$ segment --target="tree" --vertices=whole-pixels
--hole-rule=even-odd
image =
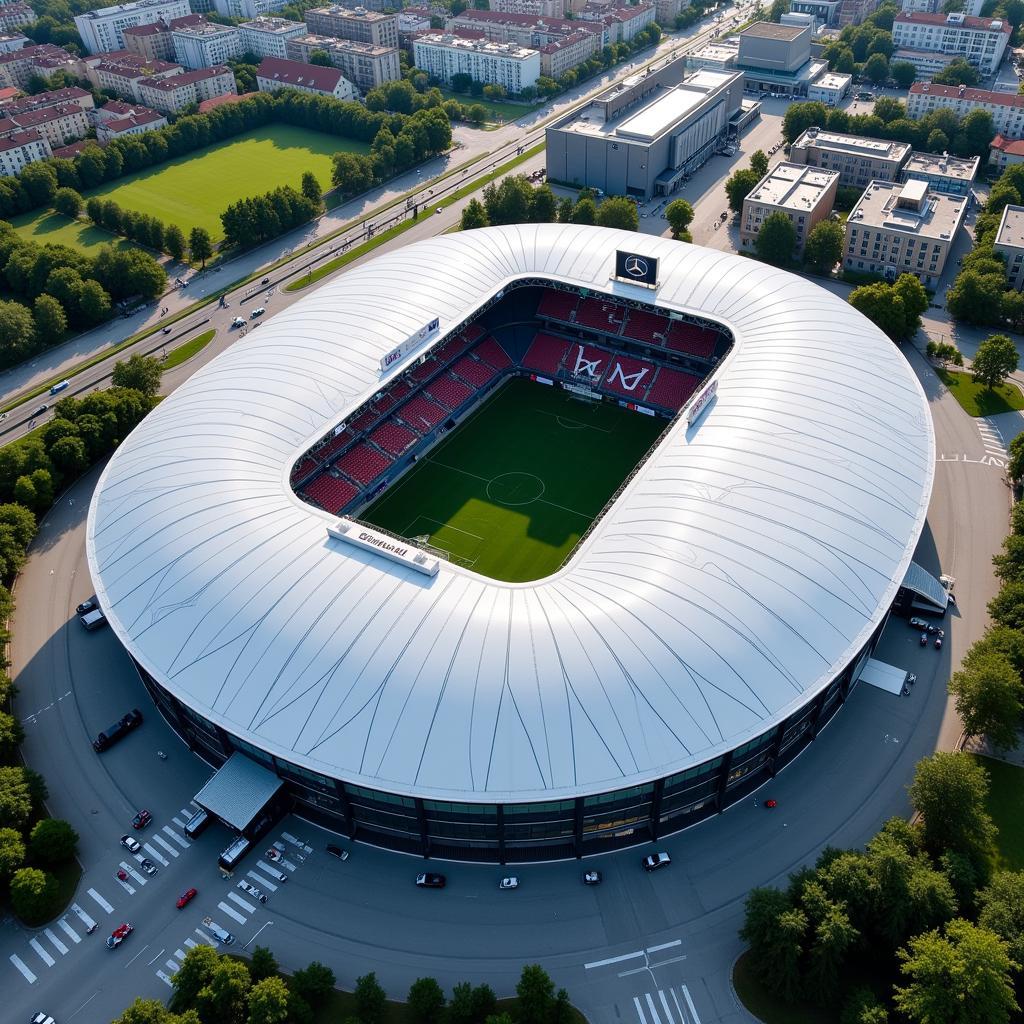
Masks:
[[[597,211],[597,223],[601,226],[636,231],[639,224],[639,218],[636,204],[624,197],[610,197],[603,200]]]
[[[1011,750],[1018,746],[1018,730],[1024,705],[1024,685],[1019,674],[1007,658],[993,651],[981,651],[973,656],[949,681],[949,690],[955,699],[956,709],[961,718],[967,736],[986,736],[996,749]]]
[[[534,188],[522,174],[503,178],[500,183],[491,183],[484,189],[483,200],[489,222],[493,225],[524,223],[528,221]]]
[[[486,211],[482,203],[478,200],[473,198],[462,211],[460,222],[460,230],[469,230],[488,226],[489,222]]]
[[[289,1017],[289,993],[285,981],[275,976],[268,976],[254,985],[248,995],[248,1024],[287,1024]]]
[[[116,361],[111,379],[114,386],[134,389],[149,397],[153,397],[159,390],[163,371],[159,359],[135,354],[124,360]]]
[[[354,994],[358,1017],[360,1024],[382,1024],[386,1008],[386,995],[376,978],[375,971],[357,978]]]
[[[683,199],[677,199],[668,204],[664,212],[675,239],[687,241],[693,240],[688,227],[692,222],[694,215],[693,207],[689,202]]]
[[[877,282],[855,288],[848,298],[850,304],[869,319],[893,340],[899,340],[903,337],[906,326],[906,313],[902,300],[898,296],[894,296],[891,286],[881,282]]]
[[[548,1024],[554,1005],[554,984],[545,970],[539,964],[528,964],[523,967],[516,991],[518,1002],[518,1024]]]
[[[159,1001],[152,999],[143,999],[137,996],[135,1000],[112,1024],[198,1024],[199,1020],[194,1011],[181,1016],[172,1013]]]
[[[1009,476],[1014,480],[1020,480],[1024,475],[1024,433],[1017,435],[1010,443],[1008,447],[1009,459],[1007,467]]]
[[[533,223],[552,223],[557,220],[558,200],[549,186],[545,184],[533,189],[529,209],[529,220]]]
[[[442,1016],[446,1000],[442,989],[434,978],[425,977],[417,979],[410,988],[407,999],[408,1010],[416,1024],[438,1024]]]
[[[905,104],[894,98],[882,95],[875,103],[873,109],[873,114],[887,124],[899,120],[905,119],[907,115]]]
[[[180,262],[184,257],[186,246],[184,235],[180,228],[177,225],[171,224],[166,226],[164,233],[164,249],[173,260]]]
[[[14,873],[23,865],[26,854],[26,848],[20,832],[15,828],[0,828],[0,885],[5,885]]]
[[[69,823],[60,819],[45,818],[36,823],[31,832],[29,849],[32,860],[50,866],[57,865],[69,860],[75,856],[79,836]]]
[[[953,148],[956,154],[962,156],[983,156],[987,151],[995,132],[992,115],[987,110],[973,110],[964,117],[960,123],[960,129],[953,138]]]
[[[780,211],[767,216],[762,224],[755,241],[755,245],[759,258],[780,267],[791,264],[796,243],[796,232],[790,217]]]
[[[994,875],[989,885],[979,893],[978,899],[980,910],[978,917],[978,925],[994,933],[1007,942],[1010,954],[1015,961],[1024,965],[1024,871],[1000,871]]]
[[[1008,336],[1001,334],[995,334],[986,339],[979,347],[972,362],[971,372],[974,380],[990,390],[1007,378],[1018,366],[1018,354],[1015,346]]]
[[[309,54],[308,63],[315,66],[332,67],[332,62],[329,53],[322,49],[313,49]]]
[[[995,598],[988,603],[988,610],[993,619],[999,624],[1014,630],[1024,630],[1024,582],[1014,582],[1002,585]]]
[[[470,1003],[474,1021],[481,1021],[492,1015],[497,1008],[497,998],[489,985],[483,983],[474,987],[471,994]]]
[[[206,987],[213,975],[219,961],[219,956],[213,947],[204,944],[200,944],[187,951],[179,969],[173,976],[173,991],[169,1004],[172,1011],[179,1012],[186,1010],[196,1005],[201,991]]]
[[[873,53],[866,61],[864,67],[864,73],[874,84],[879,85],[883,83],[888,78],[889,72],[889,67],[888,60],[883,54],[877,53]]]
[[[965,268],[957,277],[947,293],[946,300],[947,309],[956,319],[970,323],[985,324],[994,322],[993,313],[998,311],[1005,284],[1005,277],[1002,269],[997,273],[979,273],[970,268]]]
[[[82,285],[78,298],[78,304],[81,321],[86,326],[92,326],[109,319],[112,309],[111,297],[98,281],[92,280],[85,280]]]
[[[302,174],[301,185],[301,192],[304,197],[318,209],[322,206],[322,197],[320,185],[316,175],[308,171]]]
[[[189,236],[189,244],[190,256],[193,261],[197,260],[201,261],[201,269],[205,268],[206,260],[212,256],[213,250],[211,236],[206,229],[199,227],[193,227]]]
[[[335,985],[335,976],[333,970],[314,960],[305,968],[295,972],[292,978],[291,989],[300,996],[311,1006],[316,1008],[322,1005],[330,995]]]
[[[41,347],[48,347],[61,339],[68,327],[68,321],[63,307],[57,299],[44,293],[37,296],[34,303],[34,310],[33,314],[35,337]]]
[[[559,201],[558,210],[558,223],[571,223],[574,206],[572,199],[568,197],[564,197]]]
[[[995,827],[985,808],[989,785],[988,776],[984,769],[966,753],[939,752],[918,762],[909,793],[912,804],[922,817],[922,839],[926,850],[936,857],[949,849],[967,856],[975,867],[987,874],[992,859],[996,832]]]
[[[57,189],[58,183],[55,170],[44,161],[37,161],[24,167],[17,177],[32,207],[47,205],[53,202]]]
[[[948,923],[944,934],[934,930],[912,938],[907,949],[898,950],[902,974],[910,980],[908,985],[894,988],[894,1005],[914,1024],[1008,1024],[1011,1014],[1018,1009],[1010,974],[1020,966],[1010,958],[1006,942],[991,932],[962,919]]]
[[[921,326],[921,316],[927,311],[929,304],[928,295],[920,281],[913,274],[903,273],[898,276],[892,287],[893,296],[901,301],[904,309],[904,322],[902,338],[911,338]]]
[[[597,207],[593,199],[587,198],[582,198],[577,201],[573,209],[572,222],[576,224],[594,225],[597,221]]]
[[[271,950],[267,947],[257,946],[253,949],[249,967],[250,976],[255,984],[267,978],[275,977],[278,972],[278,964]]]
[[[750,161],[750,169],[756,173],[759,180],[767,174],[769,167],[768,157],[763,150],[759,149],[752,154]]]
[[[19,302],[0,300],[0,354],[7,358],[12,362],[20,360],[32,352],[35,333],[35,326],[32,315],[28,308]]]
[[[726,181],[725,188],[730,209],[737,213],[742,212],[743,202],[761,178],[751,169],[736,170]]]
[[[916,79],[916,69],[914,65],[906,61],[899,60],[891,62],[889,71],[891,76],[899,88],[907,91]]]
[[[69,187],[58,188],[54,195],[54,207],[57,212],[71,219],[77,219],[81,212],[83,205],[83,199],[80,193]]]
[[[210,977],[198,994],[195,1007],[199,1012],[201,1019],[219,1024],[243,1024],[246,1014],[248,997],[252,984],[248,969],[244,963],[225,957],[219,957]]]
[[[807,128],[824,126],[828,120],[829,109],[821,102],[814,102],[793,103],[788,107],[783,124],[783,136],[786,142],[793,143]]]
[[[932,77],[932,81],[937,84],[950,85],[954,86],[963,85],[970,87],[977,86],[979,79],[977,70],[964,59],[958,58],[952,62]]]
[[[57,903],[60,897],[56,879],[48,873],[37,868],[21,868],[14,873],[10,885],[11,905],[18,917],[29,924],[40,924],[51,918],[58,908]]]
[[[828,219],[818,223],[809,233],[805,244],[804,261],[808,267],[819,273],[826,274],[842,259],[845,242],[845,236],[842,227],[838,222]]]
[[[768,20],[775,23],[779,23],[783,14],[789,13],[789,0],[773,0],[769,9]]]
[[[22,832],[33,814],[33,797],[29,780],[25,775],[26,770],[20,767],[0,767],[0,828],[12,828]]]

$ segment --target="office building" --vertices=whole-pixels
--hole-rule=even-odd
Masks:
[[[681,83],[683,57],[656,71],[614,85],[581,108],[565,113],[546,128],[547,174],[552,180],[599,189],[611,195],[628,195],[647,199],[656,194],[667,195],[720,149],[744,115],[742,74],[702,70]]]
[[[852,83],[852,75],[832,72],[826,72],[807,85],[807,101],[817,101],[829,106],[839,106],[849,94]]]
[[[283,59],[288,58],[287,41],[307,35],[308,29],[304,22],[298,22],[278,17],[261,16],[238,26],[242,52],[252,53],[260,57],[275,57]]]
[[[1008,284],[1020,292],[1024,286],[1024,206],[1008,205],[1003,210],[993,246],[994,250],[1004,256],[1006,261],[1006,275]]]
[[[995,131],[1010,139],[1018,139],[1024,136],[1024,96],[958,86],[950,86],[915,82],[910,88],[907,100],[907,113],[909,118],[918,120],[934,109],[951,109],[960,120],[975,109],[985,110],[991,114]]]
[[[901,12],[894,20],[892,34],[894,47],[920,51],[930,51],[961,56],[985,75],[992,75],[1001,63],[1013,28],[1007,20],[971,17],[959,12],[947,14],[914,12]]]
[[[900,172],[899,180],[903,182],[914,180],[926,182],[932,191],[955,195],[967,195],[976,177],[980,164],[980,157],[976,156],[967,158],[952,156],[945,152],[940,155],[914,151],[909,157]]]
[[[392,47],[383,47],[368,43],[311,34],[304,34],[288,40],[285,53],[288,59],[308,63],[312,53],[317,50],[327,53],[333,67],[337,68],[364,93],[389,81],[401,78],[399,51]]]
[[[199,69],[151,82],[142,81],[139,86],[139,92],[142,102],[156,110],[166,114],[180,113],[193,105],[198,105],[205,101],[225,96],[235,96],[237,91],[234,75],[228,66],[216,65],[211,67]]]
[[[455,74],[466,74],[479,83],[502,85],[512,96],[520,93],[524,88],[535,85],[540,75],[540,53],[535,49],[528,49],[512,43],[495,43],[484,40],[470,40],[447,33],[433,33],[418,37],[414,42],[414,62],[417,67],[445,84],[450,84]]]
[[[957,53],[943,53],[936,51],[926,51],[903,48],[895,50],[891,58],[891,63],[899,62],[911,64],[915,68],[917,82],[929,81],[936,75],[947,68],[951,64],[963,58]]]
[[[840,185],[864,189],[872,180],[897,181],[900,171],[912,151],[909,143],[875,139],[810,128],[801,134],[790,147],[789,162],[840,172]]]
[[[173,28],[172,33],[176,61],[192,71],[224,64],[241,53],[240,36],[239,30],[232,26],[201,21],[194,24]]]
[[[0,139],[0,176],[16,176],[27,164],[52,156],[52,151],[48,140],[37,131],[33,130],[19,131]]]
[[[791,13],[804,13],[811,14],[819,25],[832,26],[838,23],[841,0],[791,0],[790,9]]]
[[[192,14],[188,0],[137,0],[137,2],[118,5],[91,11],[75,16],[74,20],[87,51],[91,54],[122,49],[125,45],[124,34],[125,29],[162,20],[166,22]]]
[[[926,182],[914,180],[903,183],[875,181],[870,184],[849,215],[846,226],[846,249],[843,263],[847,269],[885,275],[892,280],[903,273],[913,273],[927,287],[934,287],[943,273],[947,257],[965,216],[968,202],[966,197],[948,195],[931,191]]]
[[[257,89],[262,92],[273,92],[283,88],[291,88],[299,91],[329,96],[341,100],[358,100],[358,90],[338,69],[311,65],[289,60],[269,57],[263,59],[257,71]]]
[[[738,56],[735,67],[744,74],[744,87],[748,92],[797,97],[806,97],[809,85],[827,71],[827,62],[811,56],[811,29],[806,26],[791,26],[759,21],[740,33]]]
[[[387,47],[398,47],[398,18],[394,15],[370,11],[363,7],[349,8],[336,5],[306,10],[305,19],[310,33],[331,36]]]
[[[795,254],[802,254],[808,235],[815,225],[824,220],[830,215],[835,202],[840,176],[837,171],[827,170],[786,162],[773,166],[744,200],[740,224],[740,240],[743,248],[753,250],[762,225],[767,218],[778,212],[784,215],[793,223],[796,239]]]

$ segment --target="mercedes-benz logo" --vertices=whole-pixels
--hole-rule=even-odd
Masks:
[[[647,276],[648,272],[648,265],[646,261],[637,256],[628,256],[625,261],[624,266],[625,272],[631,276],[639,278]]]

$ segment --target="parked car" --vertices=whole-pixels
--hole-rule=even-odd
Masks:
[[[348,859],[349,852],[335,845],[326,845],[326,851],[327,853],[343,861]]]
[[[177,910],[183,909],[197,895],[198,891],[195,887],[186,890],[177,898],[176,903]]]
[[[121,739],[129,732],[138,727],[143,721],[142,712],[135,708],[111,726],[99,733],[92,745],[97,752],[102,752]]]
[[[106,940],[106,946],[111,949],[115,948],[121,944],[134,930],[133,926],[129,923],[125,922],[118,926]]]
[[[141,866],[147,875],[151,876],[157,873],[158,868],[147,858],[142,858],[140,862]]]
[[[519,887],[519,881],[517,877],[513,876],[501,878],[499,885],[499,889],[505,890],[508,889],[515,889]]]
[[[416,876],[415,885],[422,888],[444,888],[446,885],[446,878],[444,875],[435,873],[421,873]]]
[[[263,315],[266,311],[264,307],[259,307],[252,311],[250,315],[250,319],[254,319],[259,317]]]
[[[671,862],[670,854],[664,851],[649,855],[643,858],[642,865],[645,871],[651,872],[668,866]]]
[[[265,904],[267,901],[267,896],[258,888],[246,881],[242,880],[237,883],[237,888],[248,894],[259,902]]]
[[[152,814],[147,810],[143,809],[136,813],[132,820],[132,827],[137,830],[145,828],[152,820]]]
[[[240,328],[245,326],[247,321],[241,317],[236,317],[232,320],[231,327],[234,328]]]
[[[93,609],[84,613],[79,615],[79,620],[82,626],[88,631],[92,631],[106,624],[106,617],[100,608],[94,607]]]
[[[602,875],[600,871],[594,870],[588,870],[583,873],[582,880],[584,885],[599,885],[602,881]]]
[[[131,852],[136,853],[141,850],[141,845],[133,836],[126,834],[120,838],[121,845]]]
[[[230,945],[234,943],[235,937],[225,929],[215,923],[210,917],[205,917],[202,923],[219,941],[225,945]]]
[[[76,613],[81,616],[97,608],[97,602],[95,597],[91,597],[77,606]]]

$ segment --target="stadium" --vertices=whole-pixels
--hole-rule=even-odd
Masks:
[[[902,355],[880,331],[839,298],[803,279],[754,261],[666,239],[595,227],[538,224],[483,229],[419,241],[350,271],[279,314],[192,376],[127,437],[103,472],[90,507],[86,548],[99,602],[160,712],[190,748],[216,768],[239,753],[281,779],[295,813],[359,841],[422,856],[501,862],[582,857],[663,837],[725,810],[779,772],[822,731],[850,695],[888,617],[924,525],[934,474],[934,440],[925,396]]]

